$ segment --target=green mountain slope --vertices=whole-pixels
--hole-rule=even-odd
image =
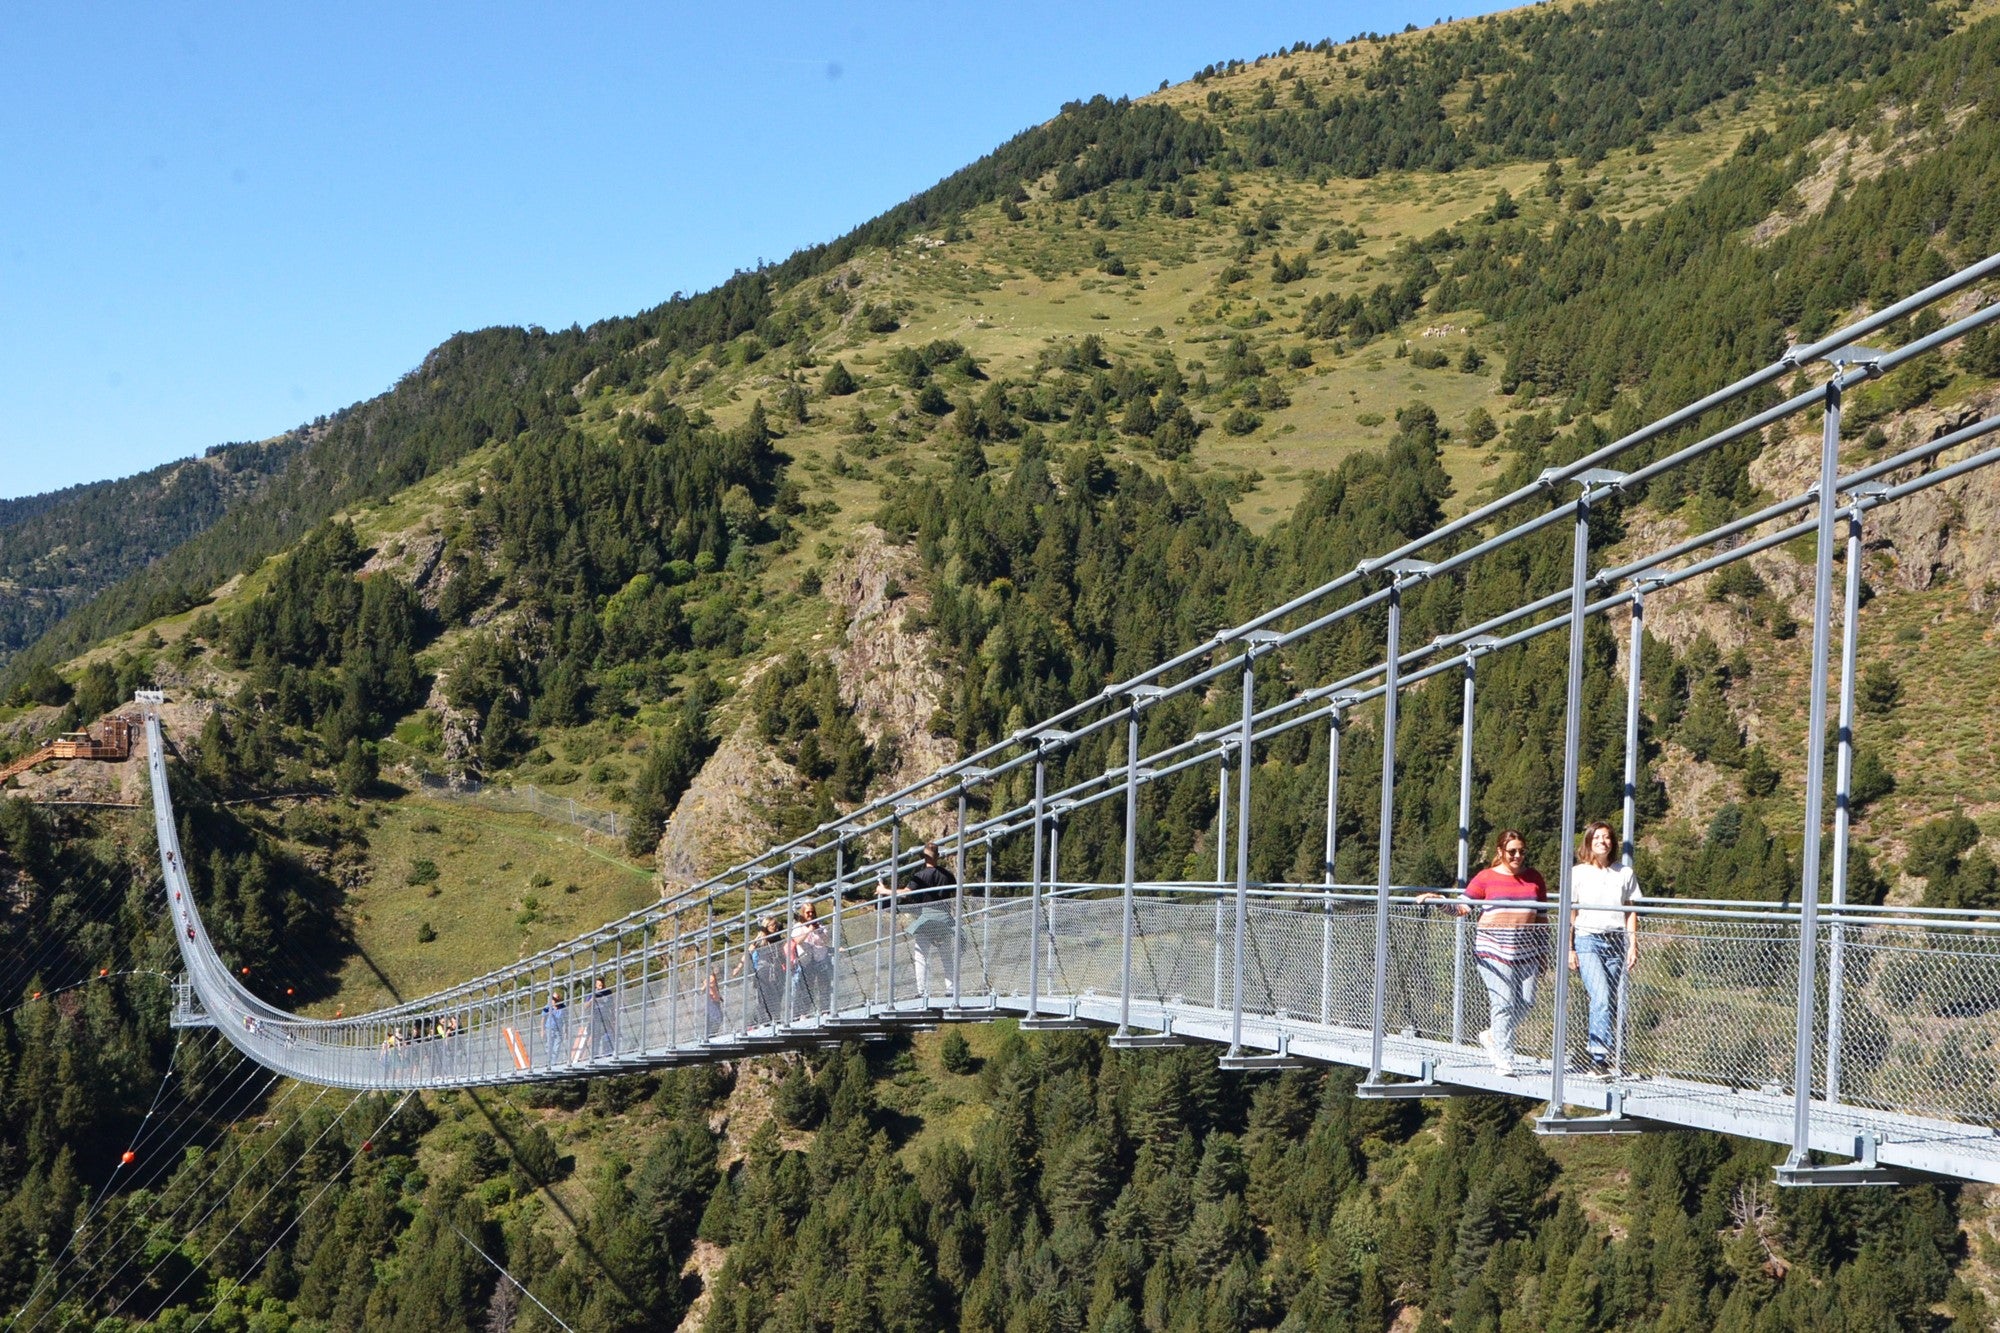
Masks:
[[[652,874],[697,875],[744,842],[808,826],[938,758],[994,739],[1767,359],[1785,345],[2000,245],[2000,22],[1944,6],[1610,1],[1233,61],[1139,103],[1083,102],[845,239],[638,316],[568,333],[498,330],[456,338],[389,393],[334,420],[265,491],[62,627],[16,667],[59,666],[83,718],[142,678],[168,684],[188,846],[222,949],[274,998],[329,1013],[499,963],[630,905]],[[1505,1099],[1384,1107],[1354,1101],[1346,1074],[1222,1077],[1205,1052],[1110,1054],[1095,1040],[994,1027],[838,1053],[410,1106],[307,1115],[282,1108],[78,1234],[83,1257],[113,1273],[128,1218],[186,1288],[123,1274],[76,1312],[281,1327],[535,1327],[542,1318],[469,1249],[469,1237],[578,1328],[1341,1329],[1982,1327],[1992,1319],[1991,1218],[1978,1190],[1772,1193],[1769,1148],[1702,1134],[1545,1148]],[[1658,894],[1764,898],[1797,891],[1800,565],[1788,551],[1649,607],[1643,881]],[[1871,558],[1861,896],[2000,907],[1990,843],[2000,791],[1989,738],[1895,674],[1905,644],[1967,682],[1992,678],[1987,582],[2000,580],[1990,492],[1969,488],[1882,530]],[[7,1019],[1,1093],[0,1304],[41,1312],[48,1272],[168,1060],[153,993],[103,987],[68,1009],[33,1001]],[[171,956],[146,912],[143,827],[0,802],[7,938],[50,945],[26,989]],[[1546,865],[1561,853],[1548,738],[1560,734],[1560,651],[1495,658],[1483,674],[1475,836],[1518,823]],[[1609,540],[1652,543],[1802,488],[1803,436],[1775,435],[1626,505]],[[2000,345],[1988,337],[1853,395],[1857,450],[1884,451],[2000,402]],[[1398,876],[1443,878],[1455,832],[1457,693],[1415,690],[1404,712]],[[1252,875],[1314,874],[1326,750],[1300,734],[1260,758]],[[1405,608],[1412,641],[1567,580],[1567,547],[1526,545]],[[1213,857],[1213,791],[1192,780],[1146,793],[1141,873],[1183,873]],[[1588,637],[1585,809],[1614,807],[1621,721],[1617,626]],[[628,818],[625,846],[550,824],[421,788],[444,774],[536,787]],[[216,1184],[325,1130],[339,1149],[313,1154],[272,1212]],[[1370,746],[1350,752],[1342,869],[1373,867]],[[1283,668],[1308,685],[1378,651],[1379,623],[1307,644]],[[1094,811],[1065,826],[1065,868],[1114,873],[1116,822]],[[1160,725],[1184,730],[1232,714],[1229,697],[1175,700]],[[144,614],[157,577],[209,595],[164,619]],[[22,732],[64,721],[48,706],[11,714]],[[185,1203],[217,1213],[183,1241]]]

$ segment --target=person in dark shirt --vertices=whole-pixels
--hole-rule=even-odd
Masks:
[[[954,875],[940,864],[938,845],[928,841],[923,848],[923,864],[908,877],[908,887],[893,893],[886,884],[877,884],[877,897],[891,898],[896,909],[915,908],[915,912],[906,912],[905,930],[912,941],[917,991],[928,997],[935,989],[944,996],[954,994],[950,973],[953,926],[950,904],[958,885]]]

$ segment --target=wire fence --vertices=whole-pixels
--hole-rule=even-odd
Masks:
[[[496,786],[473,779],[450,780],[433,774],[423,774],[418,777],[419,786],[429,794],[451,800],[469,802],[499,811],[533,814],[572,825],[588,833],[600,834],[611,839],[623,839],[628,824],[614,811],[596,809],[580,804],[571,798],[552,795],[531,784]]]

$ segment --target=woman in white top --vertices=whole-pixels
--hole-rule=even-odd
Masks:
[[[1623,976],[1637,961],[1637,913],[1632,909],[1641,896],[1631,868],[1613,861],[1616,838],[1607,822],[1591,822],[1579,839],[1571,886],[1571,946],[1567,965],[1581,975],[1589,1000],[1587,1072],[1605,1077],[1617,1073],[1613,1065],[1618,1021],[1617,1002]]]

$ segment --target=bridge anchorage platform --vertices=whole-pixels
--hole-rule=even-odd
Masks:
[[[173,984],[173,1007],[169,1025],[174,1029],[189,1029],[215,1027],[214,1019],[203,1010],[199,996],[192,982],[184,978]]]

